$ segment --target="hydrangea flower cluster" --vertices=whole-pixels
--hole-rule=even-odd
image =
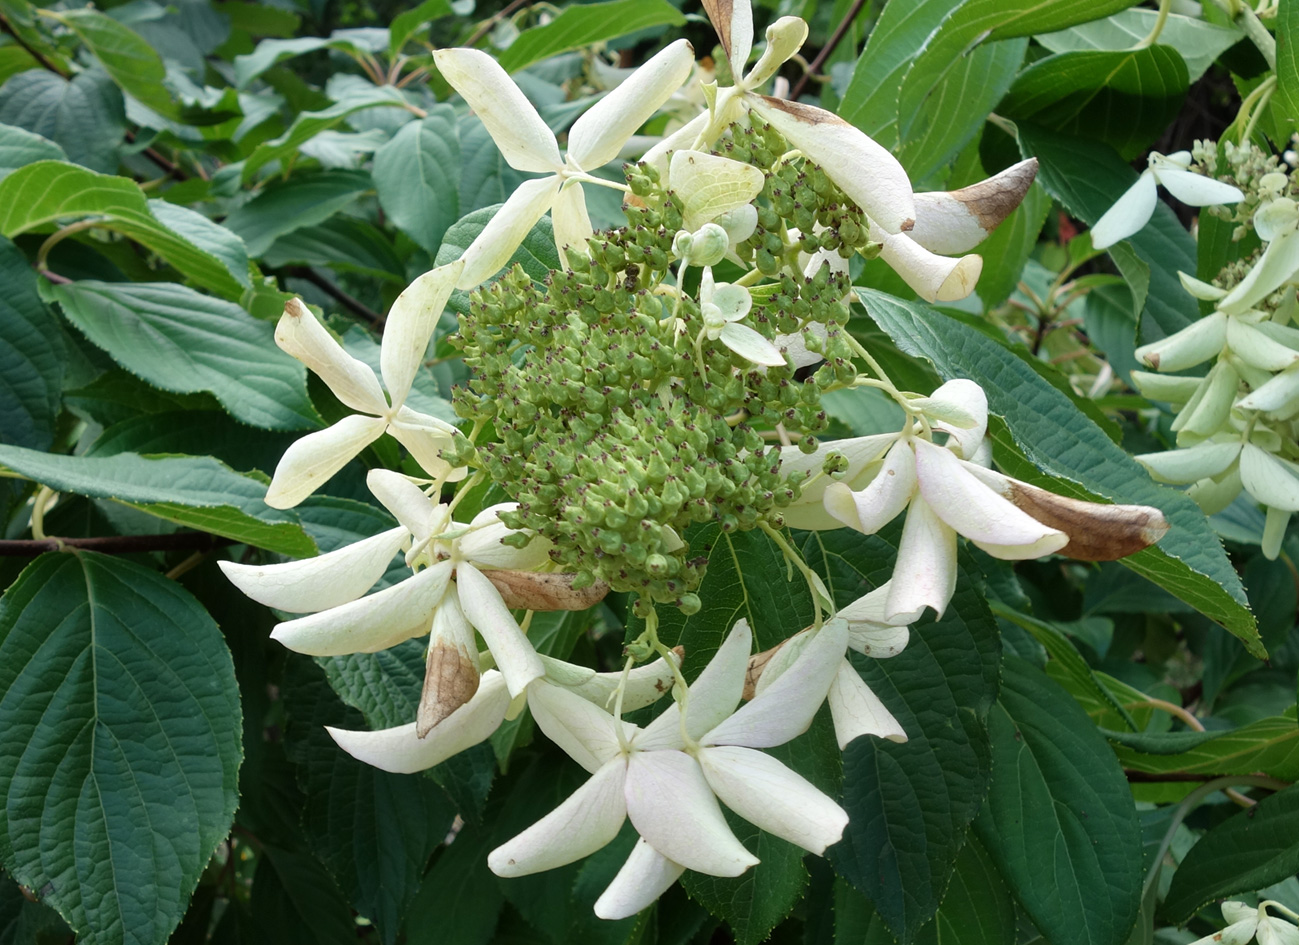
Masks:
[[[399,439],[425,477],[372,470],[368,485],[399,526],[316,559],[263,566],[224,565],[230,580],[255,599],[291,614],[272,634],[288,648],[314,655],[372,652],[415,637],[429,637],[425,685],[416,720],[384,732],[330,731],[346,752],[388,771],[421,771],[483,740],[527,705],[542,732],[592,774],[590,780],[552,813],[490,854],[489,866],[504,877],[557,867],[602,848],[629,818],[641,839],[595,909],[607,919],[633,915],[689,870],[734,877],[758,862],[729,829],[720,806],[818,855],[840,838],[848,817],[835,801],[761,750],[795,739],[828,701],[841,748],[859,736],[906,740],[905,731],[844,656],[849,648],[882,659],[899,653],[926,608],[941,614],[954,594],[957,534],[1004,559],[1063,553],[1094,559],[1118,557],[1157,541],[1167,527],[1157,509],[1073,502],[991,470],[986,395],[973,381],[954,379],[928,396],[898,390],[847,328],[851,257],[881,256],[926,300],[956,299],[972,292],[982,261],[968,252],[1014,209],[1034,177],[1030,161],[961,192],[916,194],[897,160],[863,133],[826,111],[758,93],[805,39],[807,24],[787,16],[768,29],[766,50],[746,72],[754,36],[747,1],[710,6],[737,81],[704,90],[709,107],[652,148],[619,185],[594,175],[685,81],[694,59],[684,40],[663,50],[572,125],[565,152],[517,87],[491,58],[472,50],[440,50],[435,57],[445,79],[469,102],[514,168],[548,175],[522,184],[460,258],[417,279],[392,308],[383,339],[380,378],[349,356],[303,304],[290,303],[276,336],[282,347],[305,362],[356,415],[294,443],[275,472],[267,502],[292,507],[386,431]],[[692,525],[763,531],[808,584],[816,607],[809,626],[769,652],[752,654],[752,630],[741,620],[692,684],[682,675],[683,654],[658,639],[658,607],[698,612],[706,562],[690,544]],[[516,611],[588,608],[610,590],[630,595],[645,632],[627,643],[624,670],[608,674],[537,654]],[[842,610],[784,536],[785,527],[875,531],[906,514],[895,577]],[[453,402],[468,431],[412,412],[403,402],[453,287],[473,290],[452,341],[473,373]],[[827,442],[823,394],[862,387],[884,390],[906,418],[895,434]],[[547,212],[563,265],[538,282],[521,269],[499,270]],[[624,193],[625,226],[596,234],[586,211],[584,186],[615,186]],[[510,498],[463,520],[456,512],[472,489],[488,481]],[[671,692],[673,701],[643,728],[622,716]],[[400,551],[407,574],[372,594]]]

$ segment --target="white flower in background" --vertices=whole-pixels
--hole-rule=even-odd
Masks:
[[[703,320],[702,334],[710,340],[719,341],[732,351],[756,365],[784,366],[786,362],[780,351],[757,331],[741,323],[752,308],[752,296],[746,287],[733,284],[715,284],[710,266],[703,270],[700,291],[700,307]]]
[[[1224,917],[1229,924],[1225,929],[1197,940],[1190,945],[1245,945],[1257,936],[1258,945],[1299,945],[1299,927],[1284,919],[1268,915],[1267,906],[1281,906],[1270,901],[1264,901],[1257,908],[1242,902],[1229,900],[1223,902],[1221,909]]]
[[[342,748],[360,761],[393,773],[412,773],[428,769],[491,736],[505,719],[513,702],[501,673],[489,670],[483,674],[477,691],[470,700],[437,724],[423,736],[419,735],[416,722],[378,731],[358,731],[327,727],[327,731]],[[588,668],[541,656],[547,681],[602,707],[608,705],[623,677],[622,672],[598,673]],[[670,689],[674,680],[674,671],[663,658],[629,672],[623,698],[623,709],[630,711],[652,704]]]
[[[783,744],[806,730],[830,687],[847,641],[847,623],[838,619],[825,625],[787,670],[759,697],[738,709],[748,665],[752,637],[746,622],[740,620],[688,692],[684,715],[676,702],[645,729],[626,723],[563,689],[539,680],[529,688],[529,701],[538,726],[593,776],[549,815],[491,853],[488,866],[500,876],[518,876],[566,865],[607,845],[629,816],[641,838],[618,875],[595,904],[596,915],[613,920],[634,914],[656,900],[687,868],[718,876],[736,876],[758,862],[729,829],[717,800],[760,828],[818,854],[840,838],[848,817],[837,804],[796,773],[757,749]]]
[[[508,163],[517,170],[550,175],[521,183],[463,255],[465,267],[457,282],[458,288],[471,289],[500,271],[535,223],[549,210],[552,214],[556,243],[561,255],[571,249],[583,254],[593,233],[581,181],[593,179],[588,174],[614,159],[627,139],[660,107],[685,80],[693,66],[693,49],[686,40],[678,40],[653,57],[576,121],[569,132],[567,155],[561,155],[555,135],[497,61],[482,51],[464,48],[438,49],[433,56],[443,76],[477,114]]]
[[[294,442],[281,457],[265,498],[266,505],[281,509],[294,507],[385,432],[392,434],[430,475],[452,481],[464,478],[466,469],[453,470],[441,457],[441,451],[452,446],[455,426],[407,407],[404,403],[446,302],[464,265],[458,261],[423,274],[401,293],[389,313],[381,349],[381,372],[388,394],[386,398],[372,369],[347,353],[299,299],[290,299],[274,333],[277,344],[319,376],[343,404],[360,412]]]
[[[1138,179],[1096,223],[1090,230],[1094,249],[1104,249],[1142,229],[1150,219],[1156,207],[1158,185],[1162,185],[1182,203],[1196,207],[1234,203],[1244,199],[1243,193],[1234,186],[1188,170],[1192,160],[1191,152],[1182,151],[1167,155],[1151,152],[1147,168]]]

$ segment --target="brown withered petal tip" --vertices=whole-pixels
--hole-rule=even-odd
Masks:
[[[571,573],[544,573],[510,570],[483,570],[482,572],[496,588],[509,608],[539,611],[584,610],[601,601],[610,590],[609,585],[600,580],[585,588],[573,588],[575,575]]]
[[[422,739],[438,724],[471,699],[477,691],[480,680],[477,664],[460,648],[442,643],[430,647],[426,663],[426,673],[417,713],[416,726],[417,737]]]
[[[957,200],[967,208],[984,230],[991,232],[1019,206],[1037,176],[1038,162],[1036,158],[1029,158],[989,178],[956,191],[950,192],[949,196]]]
[[[1009,498],[1021,510],[1043,524],[1063,531],[1071,540],[1057,553],[1080,560],[1099,561],[1115,560],[1137,552],[1157,542],[1170,528],[1161,510],[1147,506],[1094,503],[1068,498],[1024,483],[1016,482],[1011,487]]]
[[[733,9],[733,0],[702,0],[702,4],[708,17],[712,23],[722,45],[726,52],[728,59],[731,59],[731,40],[730,31]],[[738,68],[732,63],[732,69],[737,72],[743,69],[743,63]]]
[[[789,640],[785,640],[770,649],[750,656],[746,672],[742,695],[742,699],[746,701],[750,700],[754,697],[757,685],[765,667],[770,660]]]

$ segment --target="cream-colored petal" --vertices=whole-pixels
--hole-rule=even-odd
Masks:
[[[614,758],[601,767],[592,777],[554,810],[532,826],[492,851],[488,857],[488,867],[499,877],[517,877],[556,868],[578,860],[602,848],[615,838],[626,818],[624,788],[627,766],[623,758]]]
[[[518,548],[503,543],[503,539],[516,532],[499,521],[499,513],[517,509],[518,502],[506,502],[496,504],[483,509],[472,519],[470,524],[473,530],[457,541],[457,552],[461,557],[479,567],[522,570],[536,570],[549,562],[549,552],[553,545],[548,539],[535,534],[526,546]]]
[[[763,830],[821,856],[827,846],[839,841],[849,817],[842,808],[808,781],[777,760],[759,751],[741,747],[721,746],[701,749],[698,756],[700,766],[710,787],[720,800],[734,812]]]
[[[462,255],[465,265],[457,285],[461,289],[472,289],[496,275],[509,260],[536,223],[550,208],[558,193],[561,179],[557,176],[525,181],[519,185]]]
[[[923,410],[935,428],[949,433],[959,446],[959,455],[968,460],[973,457],[984,440],[987,428],[987,398],[983,388],[973,381],[958,377],[945,383],[935,390],[931,396],[913,402],[916,408]]]
[[[446,303],[464,267],[462,259],[420,275],[398,296],[390,309],[385,323],[380,356],[381,372],[393,405],[403,403],[426,353],[427,348]]]
[[[1150,399],[1168,402],[1174,404],[1184,404],[1194,395],[1201,382],[1201,378],[1157,374],[1136,370],[1132,370],[1131,375],[1132,381],[1141,393]]]
[[[909,506],[896,561],[885,616],[916,613],[925,607],[931,607],[940,617],[954,592],[956,579],[956,532],[939,518],[921,496],[916,495]]]
[[[584,170],[591,171],[615,159],[624,144],[683,84],[694,66],[693,48],[686,39],[678,39],[647,61],[615,89],[588,110],[573,124],[568,141],[568,159]]]
[[[1146,169],[1137,180],[1094,225],[1091,230],[1092,245],[1096,250],[1104,249],[1136,233],[1148,223],[1154,211],[1158,198],[1156,181],[1152,171]]]
[[[387,469],[373,469],[367,473],[367,485],[370,491],[379,501],[413,536],[417,543],[425,541],[430,535],[430,525],[437,516],[439,526],[446,518],[445,509],[426,496],[420,487],[402,474]]]
[[[878,737],[899,743],[908,741],[904,729],[869,687],[848,660],[844,659],[841,663],[828,695],[838,745],[842,751],[855,739],[862,736]]]
[[[1183,288],[1190,294],[1198,299],[1209,301],[1218,301],[1227,295],[1227,290],[1215,286],[1191,276],[1185,272],[1179,271],[1178,276]]]
[[[612,711],[617,691],[624,678],[621,671],[598,673],[586,667],[577,667],[542,655],[542,660],[547,669],[548,681],[564,685],[567,689],[606,711]],[[653,704],[669,692],[675,680],[673,670],[666,659],[660,658],[653,662],[634,668],[627,674],[622,706],[625,713]],[[556,664],[562,664],[568,672],[580,673],[580,678],[570,680],[557,675]]]
[[[662,174],[668,172],[670,155],[678,150],[691,148],[700,134],[708,127],[711,117],[709,112],[706,110],[661,140],[642,156],[641,163],[653,166]]]
[[[1271,412],[1285,412],[1299,404],[1299,368],[1277,374],[1240,401],[1238,406],[1244,409]]]
[[[1222,904],[1221,909],[1224,917],[1229,924],[1253,918],[1257,922],[1257,907],[1238,901],[1226,900]]]
[[[1299,230],[1294,230],[1268,243],[1262,256],[1245,277],[1218,305],[1223,312],[1242,313],[1252,308],[1272,293],[1284,283],[1293,281],[1299,271]]]
[[[826,459],[831,452],[839,453],[848,461],[848,467],[840,480],[851,488],[863,485],[870,480],[862,474],[876,460],[898,439],[898,434],[881,434],[842,440],[822,442],[813,454],[805,454],[796,446],[782,447],[780,453],[781,475],[810,472],[814,478],[803,488],[799,498],[781,511],[786,523],[792,528],[824,530],[841,527],[842,523],[828,512],[824,505],[825,490],[837,480],[820,473]]]
[[[1279,917],[1268,915],[1258,920],[1256,934],[1258,945],[1299,945],[1299,926]]]
[[[1240,471],[1243,487],[1256,499],[1264,505],[1291,512],[1299,511],[1299,466],[1263,450],[1248,442],[1242,448],[1240,460]]]
[[[322,430],[302,437],[289,446],[278,463],[264,501],[270,507],[280,509],[292,508],[314,492],[385,431],[386,422],[381,418],[353,414]]]
[[[487,739],[501,725],[511,700],[499,672],[487,671],[473,698],[437,725],[422,740],[416,736],[416,722],[380,731],[355,731],[326,727],[328,732],[344,751],[361,761],[389,772],[407,774],[430,768],[460,752]]]
[[[1154,169],[1154,174],[1159,183],[1182,203],[1196,207],[1235,203],[1244,199],[1243,191],[1232,185],[1192,171],[1168,167]]]
[[[311,613],[330,609],[360,597],[382,577],[393,557],[409,537],[409,531],[399,526],[317,557],[270,565],[247,565],[229,561],[217,562],[224,574],[245,595],[269,607],[296,613]]]
[[[1205,478],[1218,476],[1235,462],[1240,453],[1241,446],[1239,442],[1218,442],[1206,441],[1191,447],[1134,456],[1137,461],[1146,467],[1156,481],[1175,484],[1187,484]]]
[[[871,238],[882,243],[880,256],[921,298],[929,302],[940,301],[955,301],[965,298],[974,290],[982,269],[982,257],[973,254],[957,258],[936,255],[913,240],[908,233],[889,234],[880,227],[872,225]]]
[[[1133,354],[1139,361],[1158,371],[1172,372],[1191,367],[1219,354],[1226,342],[1228,318],[1219,310],[1165,338],[1137,348]]]
[[[467,474],[467,467],[453,469],[442,457],[442,451],[451,449],[454,444],[454,426],[437,418],[413,410],[402,405],[390,422],[388,430],[407,450],[425,472],[431,477],[439,477],[450,482],[461,481]]]
[[[715,876],[738,876],[758,861],[735,837],[728,826],[716,799],[696,761],[682,751],[634,752],[629,758],[626,788],[627,812],[636,829],[655,850],[682,866]]]
[[[843,482],[829,484],[825,489],[824,500],[826,510],[837,519],[847,525],[866,534],[873,534],[893,519],[908,505],[917,487],[917,478],[915,454],[911,442],[898,439],[886,455],[881,467],[869,484],[855,491]]]
[[[689,688],[687,727],[691,737],[697,739],[732,714],[741,701],[752,644],[752,633],[746,619],[740,619],[735,624],[719,648]],[[640,751],[682,747],[679,703],[674,703],[638,735],[635,744]]]
[[[766,29],[767,46],[757,63],[743,78],[743,84],[746,89],[756,89],[761,87],[776,74],[779,69],[797,53],[807,38],[809,27],[805,20],[796,16],[783,16]]]
[[[768,366],[785,366],[786,362],[779,349],[757,331],[737,322],[728,322],[720,328],[719,339],[727,348],[754,364]]]
[[[1280,371],[1299,363],[1299,352],[1278,343],[1257,328],[1232,317],[1227,321],[1226,342],[1229,349],[1247,364],[1265,371]]]
[[[718,155],[684,149],[673,152],[669,161],[668,184],[683,208],[683,228],[692,232],[723,214],[749,204],[761,192],[765,180],[761,171],[753,166]]]
[[[309,655],[322,656],[376,652],[429,632],[434,611],[446,590],[451,571],[449,563],[444,562],[377,593],[316,614],[281,623],[273,629],[271,636],[289,649]]]
[[[314,373],[321,378],[340,401],[351,409],[373,414],[383,414],[388,408],[388,403],[371,368],[347,353],[301,301],[295,298],[288,301],[276,328],[275,341],[281,349],[303,363]]]
[[[594,908],[597,917],[608,920],[615,920],[629,917],[648,907],[679,879],[686,868],[662,856],[641,837],[634,847],[625,864],[596,902]]]
[[[565,266],[571,266],[570,260],[589,257],[589,248],[587,242],[595,233],[589,216],[584,190],[581,184],[575,181],[569,181],[559,191],[555,198],[551,211],[556,247]]]
[[[753,33],[753,21],[750,0],[703,0],[703,5],[726,53],[736,82],[743,73],[752,49]]]
[[[562,162],[555,136],[523,93],[494,58],[484,52],[467,48],[449,48],[434,51],[434,60],[443,77],[462,96],[477,115],[509,164],[518,170],[544,173],[557,170]]]
[[[850,646],[855,635],[860,632],[864,633],[875,627],[901,628],[921,617],[922,610],[911,614],[898,614],[888,615],[887,602],[891,589],[891,579],[840,610],[837,615],[849,621]]]
[[[810,105],[757,95],[746,95],[751,108],[815,163],[874,221],[888,233],[897,233],[913,227],[916,215],[911,183],[901,165],[892,154],[860,130],[832,113]]]
[[[916,219],[914,228],[909,232],[911,239],[931,252],[943,255],[956,255],[966,253],[985,239],[1007,217],[1018,207],[1036,177],[1038,162],[1034,157],[1014,165],[989,178],[957,191],[947,192],[925,192],[915,194]]]
[[[530,685],[528,691],[529,707],[538,726],[546,736],[589,772],[594,773],[621,752],[616,726],[621,726],[625,738],[629,740],[639,731],[633,724],[618,721],[608,712],[565,688],[540,679]]]
[[[761,748],[784,744],[807,729],[829,690],[848,641],[847,621],[837,618],[826,622],[804,647],[793,664],[738,711],[705,734],[699,741],[706,745],[735,745],[753,748]]]
[[[885,623],[849,622],[849,647],[870,657],[880,659],[895,656],[905,648],[909,640],[909,625],[905,622],[899,625],[892,625]],[[879,590],[891,593],[890,583],[886,583]],[[887,601],[887,596],[881,598],[880,610],[883,611]],[[838,615],[850,620],[844,610]],[[908,615],[900,615],[904,619],[916,619]],[[895,615],[894,620],[900,619]]]
[[[461,606],[466,616],[482,636],[506,681],[512,696],[518,696],[534,680],[544,676],[544,668],[533,647],[504,603],[499,592],[485,576],[470,564],[462,561],[456,566],[456,586]]]

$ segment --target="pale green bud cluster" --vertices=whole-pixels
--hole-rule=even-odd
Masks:
[[[1229,141],[1219,143],[1207,140],[1195,142],[1192,152],[1199,169],[1208,174],[1222,173],[1245,194],[1244,199],[1232,205],[1216,205],[1208,211],[1220,218],[1237,223],[1232,238],[1238,242],[1251,232],[1253,219],[1260,206],[1271,202],[1278,197],[1295,197],[1297,192],[1289,167],[1274,154],[1261,149],[1249,141],[1239,144]],[[1229,290],[1248,272],[1249,264],[1242,261],[1230,267],[1234,272],[1224,271],[1213,283]]]

